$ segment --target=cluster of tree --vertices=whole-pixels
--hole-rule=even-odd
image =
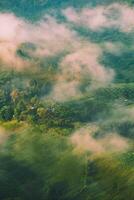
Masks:
[[[110,110],[110,106],[113,100],[122,100],[127,102],[133,102],[134,96],[134,84],[121,84],[106,88],[103,88],[98,90],[86,97],[67,102],[61,103],[55,103],[45,102],[45,95],[47,95],[51,89],[51,84],[47,80],[38,78],[38,76],[35,80],[32,76],[30,79],[26,79],[25,75],[19,74],[14,73],[16,72],[3,72],[0,76],[0,120],[7,121],[12,119],[16,119],[20,121],[25,121],[27,120],[31,122],[43,123],[46,122],[50,126],[72,126],[72,122],[78,121],[81,122],[92,121],[98,117],[99,113],[104,114]]]
[[[95,94],[99,100],[100,98],[102,99],[114,101],[115,100],[121,100],[127,103],[128,102],[129,104],[133,104],[134,96],[134,84],[132,83],[123,84],[119,83],[119,84],[116,83],[111,86],[103,88],[101,88],[95,91]]]

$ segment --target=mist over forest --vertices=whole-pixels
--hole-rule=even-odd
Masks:
[[[0,7],[0,200],[120,200],[134,200],[134,84],[134,0],[128,0],[27,0],[0,0]]]

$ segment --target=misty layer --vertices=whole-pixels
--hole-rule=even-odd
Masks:
[[[107,69],[98,63],[98,57],[101,56],[101,47],[85,40],[82,40],[76,33],[76,32],[69,28],[66,23],[59,23],[56,19],[49,16],[44,16],[44,18],[34,24],[25,21],[19,18],[12,14],[6,13],[0,15],[0,23],[3,28],[0,34],[0,39],[1,43],[0,50],[0,58],[2,65],[9,68],[13,68],[19,70],[28,69],[35,70],[39,70],[42,60],[53,57],[57,55],[64,54],[58,64],[59,68],[58,73],[55,74],[56,83],[55,83],[52,95],[54,99],[58,100],[62,100],[70,97],[79,96],[81,92],[79,88],[82,81],[86,78],[87,81],[91,82],[88,87],[94,88],[99,87],[106,84],[111,82],[114,74],[112,70]],[[66,96],[63,99],[62,95]],[[28,44],[25,46],[22,44]],[[22,45],[24,46],[22,49]]]
[[[76,149],[74,150],[77,152],[81,152],[81,153],[85,152],[93,154],[101,154],[111,152],[117,153],[125,151],[129,148],[129,144],[128,140],[121,136],[116,133],[109,133],[102,137],[98,139],[94,138],[94,132],[92,131],[95,131],[91,124],[89,127],[82,128],[74,133],[71,137],[70,140]]]
[[[119,28],[121,31],[126,32],[133,31],[134,27],[134,21],[133,23],[134,13],[134,9],[126,5],[122,4],[115,3],[107,6],[98,6],[94,8],[83,8],[82,10],[78,11],[77,11],[73,8],[68,8],[65,10],[63,10],[63,13],[67,19],[69,21],[75,24],[88,27],[93,30],[98,30],[104,28],[111,28],[109,27]]]
[[[66,46],[71,42],[73,37],[73,33],[69,30],[67,29],[65,25],[59,24],[57,23],[55,19],[49,17],[45,20],[40,21],[36,24],[31,24],[13,15],[13,14],[6,13],[0,15],[0,23],[2,27],[2,31],[0,33],[1,48],[0,55],[1,59],[3,63],[8,65],[8,67],[20,68],[24,68],[28,66],[29,64],[30,68],[34,63],[25,62],[25,60],[20,57],[16,54],[16,52],[20,45],[24,43],[31,43],[35,45],[36,49],[33,50],[35,51],[27,52],[34,58],[43,57],[47,57],[63,51]]]

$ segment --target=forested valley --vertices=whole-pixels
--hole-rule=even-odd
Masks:
[[[134,53],[134,4],[133,0],[63,0],[5,0],[0,2],[0,125],[0,200],[120,200],[134,200]]]

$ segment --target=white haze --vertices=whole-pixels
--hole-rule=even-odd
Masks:
[[[96,155],[104,153],[111,153],[109,152],[116,153],[123,152],[129,149],[129,140],[123,137],[116,133],[109,133],[105,135],[105,136],[98,139],[97,139],[93,137],[93,133],[97,130],[94,129],[94,126],[90,125],[89,127],[85,127],[78,130],[70,137],[70,141],[74,146],[74,148],[75,152],[82,153],[88,152]]]

